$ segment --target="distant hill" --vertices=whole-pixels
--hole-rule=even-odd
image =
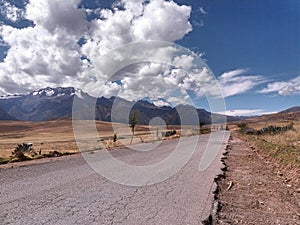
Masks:
[[[296,107],[292,107],[288,109],[284,110],[278,113],[287,113],[300,112],[300,106],[294,106]]]
[[[295,106],[277,113],[270,114],[253,117],[246,119],[246,121],[255,123],[260,122],[275,122],[273,121],[282,122],[290,122],[299,121],[300,119],[300,106]]]
[[[88,119],[85,110],[94,110],[90,113],[95,113],[95,118],[92,119],[110,122],[124,122],[128,121],[128,116],[124,112],[132,110],[138,111],[138,124],[149,124],[150,120],[155,117],[159,117],[166,121],[168,124],[173,125],[182,124],[178,112],[188,118],[185,122],[185,124],[195,124],[192,120],[198,115],[199,121],[209,124],[211,123],[212,118],[214,118],[214,122],[222,122],[226,119],[230,121],[240,120],[244,117],[229,117],[222,115],[210,113],[203,109],[195,109],[189,105],[179,105],[174,108],[169,106],[158,107],[148,101],[142,100],[134,102],[128,101],[124,99],[115,97],[107,98],[104,97],[98,98],[93,97],[79,89],[76,89],[72,87],[64,87],[52,88],[48,87],[31,93],[27,95],[0,96],[0,108],[5,108],[7,113],[16,119],[26,121],[44,121],[62,118],[72,118],[72,109],[74,100],[81,103],[80,108],[78,111],[80,119]],[[95,107],[91,108],[89,103],[95,103]],[[113,115],[111,114],[113,106],[115,109]],[[193,111],[197,113],[197,115],[190,115]]]

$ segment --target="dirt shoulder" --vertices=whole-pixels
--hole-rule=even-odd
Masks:
[[[33,165],[46,163],[55,161],[60,160],[72,159],[76,157],[80,157],[80,156],[79,152],[78,154],[66,155],[58,157],[54,157],[48,158],[49,157],[43,158],[30,160],[18,162],[8,163],[4,164],[0,164],[0,172],[1,170],[2,169],[14,168],[28,166]]]
[[[300,188],[299,183],[284,179],[283,174],[276,173],[272,165],[268,160],[257,153],[254,148],[249,147],[246,142],[239,139],[233,135],[230,139],[227,153],[224,158],[225,170],[224,174],[217,179],[218,188],[215,196],[218,203],[218,212],[212,224],[251,224],[255,225],[262,224],[266,225],[285,224],[300,225]]]

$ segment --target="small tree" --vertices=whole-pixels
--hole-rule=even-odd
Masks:
[[[202,132],[202,128],[205,124],[205,122],[201,121],[199,122],[199,126],[200,130],[199,128],[199,134],[203,133]]]
[[[134,110],[132,114],[129,119],[129,127],[130,127],[132,132],[132,136],[130,144],[132,144],[133,139],[135,130],[135,127],[137,123],[138,117],[138,111]]]
[[[114,144],[117,140],[117,133],[114,133],[113,140]]]
[[[166,128],[167,130],[170,123],[170,120],[169,115],[168,118],[167,116],[165,120]]]

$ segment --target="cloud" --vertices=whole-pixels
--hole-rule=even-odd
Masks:
[[[195,20],[193,20],[193,25],[199,27],[203,27],[204,26],[204,22],[205,21],[201,20],[199,22]]]
[[[147,97],[157,104],[165,104],[162,100],[172,104],[188,103],[189,97],[188,91],[197,96],[209,95],[221,98],[220,87],[223,88],[225,97],[243,93],[263,82],[263,77],[254,75],[245,75],[246,70],[237,70],[226,72],[216,79],[205,65],[199,65],[196,54],[189,54],[183,53],[174,46],[150,46],[146,41],[153,40],[172,42],[179,40],[193,30],[190,22],[191,6],[179,5],[175,1],[157,0],[146,1],[136,0],[120,0],[110,8],[102,8],[90,9],[78,8],[81,0],[70,0],[66,1],[54,0],[30,0],[23,11],[23,17],[33,22],[34,26],[20,29],[5,25],[0,25],[0,35],[5,43],[10,47],[4,60],[0,65],[0,94],[24,93],[48,86],[73,86],[84,90],[95,96],[103,95],[108,97],[115,94],[133,101]],[[142,59],[153,59],[128,66],[125,62],[138,61]],[[135,49],[130,47],[132,42],[143,43],[140,47]],[[92,13],[98,16],[88,22],[86,16]],[[114,76],[108,81],[109,72],[116,68]],[[125,46],[122,52],[112,51],[120,46]],[[120,68],[124,64],[127,68]],[[110,53],[110,57],[105,57]]]
[[[219,112],[217,113],[229,116],[254,116],[270,114],[276,113],[278,112],[268,112],[264,110],[260,109],[253,109],[255,110],[249,109],[238,109],[236,110],[229,110],[221,112]]]
[[[173,61],[173,65],[179,68],[181,68],[186,71],[189,71],[192,67],[194,63],[194,57],[191,55],[183,55],[175,57]]]
[[[292,79],[288,81],[283,81],[275,82],[267,84],[267,87],[258,92],[264,94],[277,92],[280,95],[286,95],[299,94],[300,92],[300,76],[297,77]]]
[[[110,66],[109,61],[100,63],[102,56],[121,45],[137,41],[156,40],[173,42],[181,39],[193,29],[189,21],[191,10],[191,6],[179,5],[172,1],[158,0],[145,1],[137,0],[122,0],[113,5],[112,9],[102,8],[91,9],[77,8],[81,0],[70,0],[66,1],[54,0],[29,0],[24,9],[19,9],[5,1],[0,11],[9,19],[15,21],[21,18],[31,20],[35,26],[18,29],[4,24],[0,26],[0,37],[9,47],[6,58],[0,64],[0,78],[1,94],[23,93],[46,86],[74,86],[85,89],[94,88],[104,83],[107,78],[106,74],[102,74],[103,65]],[[164,49],[151,53],[160,57],[169,57],[175,49]],[[104,94],[114,93],[119,90],[115,83],[108,82]],[[85,18],[92,12],[99,17],[89,21]],[[132,52],[124,53],[123,57],[133,56]],[[142,70],[140,76],[148,76]],[[125,82],[129,88],[133,86]],[[79,45],[79,40],[84,41]]]
[[[192,101],[189,94],[192,93],[197,97],[218,98],[222,98],[245,93],[265,81],[262,76],[246,75],[247,70],[242,69],[230,71],[223,74],[216,79],[214,77],[210,70],[205,66],[202,68],[197,68],[194,57],[183,54],[183,55],[174,57],[171,65],[163,64],[157,62],[141,63],[131,67],[130,72],[122,71],[115,75],[115,79],[120,81],[118,85],[118,95],[129,100],[135,100],[147,97],[156,102],[160,102],[159,99],[164,99],[165,101],[174,105],[187,103],[188,101]],[[104,91],[107,89],[111,89],[110,86],[102,88],[101,96],[111,92]],[[181,67],[181,60],[186,63],[187,68]]]
[[[201,8],[200,6],[199,10],[202,15],[207,15],[207,13],[202,6]]]
[[[264,77],[260,75],[246,75],[244,74],[248,72],[246,69],[239,69],[235,70],[223,73],[218,79],[219,83],[222,88],[224,97],[227,97],[247,92],[260,84],[265,83],[266,81]]]
[[[80,73],[82,62],[80,59],[80,55],[78,45],[76,44],[77,40],[74,36],[62,31],[52,36],[47,30],[40,26],[30,27],[22,29],[13,28],[9,26],[2,26],[0,32],[4,40],[10,47],[4,60],[0,65],[0,78],[1,86],[5,88],[5,92],[10,93],[24,93],[39,88],[51,85],[56,86],[64,81],[65,77],[70,76],[76,76]],[[14,83],[14,85],[7,86],[7,83]]]
[[[133,33],[137,40],[148,40],[146,39],[155,40],[162,40],[172,42],[181,39],[184,35],[188,33],[192,30],[192,26],[188,20],[190,16],[191,11],[190,7],[184,5],[180,6],[173,1],[155,0],[157,1],[152,1],[147,5],[145,6],[143,16],[138,18],[133,21]]]
[[[178,87],[178,83],[181,81],[175,77],[171,77],[172,69],[169,65],[158,63],[152,62],[139,63],[126,72],[124,71],[120,71],[121,76],[119,81],[120,91],[118,95],[129,100],[134,100],[141,99],[147,97],[153,101],[153,102],[158,104],[162,103],[161,99],[176,104],[183,103],[183,99],[186,97],[186,93],[182,93],[182,90]]]
[[[132,1],[121,1],[117,3],[113,9],[102,9],[99,13],[100,19],[93,20],[90,24],[89,36],[86,36],[86,42],[81,48],[81,52],[89,58],[91,67],[83,72],[85,78],[93,74],[97,76],[97,83],[104,83],[107,79],[107,72],[103,71],[104,67],[112,68],[116,67],[114,61],[109,58],[103,58],[103,55],[109,54],[111,50],[117,47],[128,43],[153,40],[172,42],[182,39],[185,35],[191,31],[192,27],[189,21],[191,11],[191,7],[177,5],[174,1],[153,0],[146,4],[139,1],[136,0]],[[113,77],[119,81],[118,86],[118,95],[129,100],[135,100],[147,97],[160,104],[159,99],[168,99],[174,95],[171,90],[176,89],[179,81],[171,77],[171,70],[170,66],[159,63],[161,61],[167,61],[181,68],[187,69],[192,65],[193,57],[185,55],[179,56],[173,61],[173,56],[177,50],[173,47],[159,47],[153,50],[152,46],[147,47],[146,43],[138,49],[125,48],[123,52],[118,52],[115,57],[121,62],[134,58],[138,60],[151,58],[155,62],[142,63],[127,68]],[[95,95],[103,95],[108,97],[112,92],[109,85],[102,85],[100,93],[91,93]],[[96,90],[95,85],[89,82],[80,86],[87,91],[91,91]],[[173,101],[179,102],[183,103],[181,94],[176,97],[172,97]],[[120,5],[126,10],[122,10],[118,8]]]
[[[24,11],[21,9],[12,4],[11,4],[7,1],[2,1],[4,0],[0,1],[0,13],[8,20],[13,21],[11,22],[16,22],[24,18]]]
[[[86,13],[84,9],[79,9],[78,5],[82,0],[70,0],[66,1],[56,0],[30,0],[26,7],[26,18],[34,22],[38,26],[42,27],[52,34],[56,34],[58,33],[65,32],[71,35],[75,35],[79,38],[83,35],[86,29],[87,23],[86,18]]]
[[[89,34],[86,38],[86,44],[83,45],[82,50],[83,54],[88,55],[92,61],[95,61],[104,54],[118,46],[128,43],[137,41],[154,40],[173,42],[181,39],[193,29],[189,21],[191,11],[190,7],[184,5],[180,6],[173,1],[155,0],[150,1],[148,4],[141,4],[142,1],[132,0],[130,1],[121,1],[120,4],[122,4],[125,10],[119,10],[118,8],[110,9],[102,9],[100,12],[101,19],[95,19],[90,24]]]
[[[159,107],[168,106],[169,106],[171,105],[167,102],[163,100],[156,100],[158,101],[154,101],[153,104]]]

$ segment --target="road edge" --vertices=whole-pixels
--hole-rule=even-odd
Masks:
[[[221,209],[219,200],[218,199],[218,195],[220,190],[219,186],[218,181],[225,178],[226,176],[225,174],[227,170],[227,166],[225,160],[227,159],[227,155],[230,149],[230,140],[232,140],[232,133],[230,133],[226,146],[221,154],[220,159],[221,165],[220,169],[220,173],[214,178],[214,182],[215,186],[214,190],[212,191],[213,195],[213,200],[211,212],[207,218],[201,221],[202,224],[205,225],[213,225],[213,221],[215,221],[217,215],[220,210]]]

